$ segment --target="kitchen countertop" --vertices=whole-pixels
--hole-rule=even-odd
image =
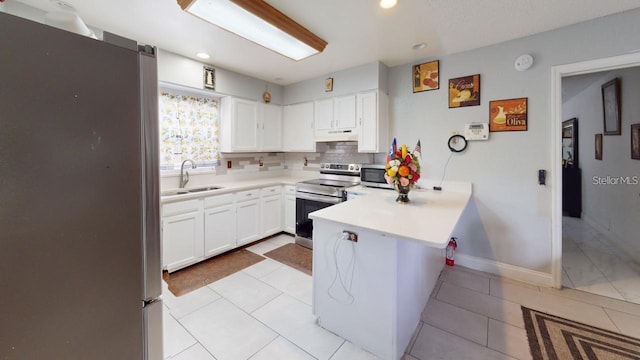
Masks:
[[[161,193],[166,191],[179,190],[188,190],[191,188],[200,188],[214,186],[221,189],[210,190],[178,195],[161,196],[160,200],[161,204],[170,203],[180,201],[189,200],[241,191],[271,186],[282,185],[294,185],[298,182],[316,178],[312,176],[308,177],[296,176],[279,176],[275,177],[267,177],[254,179],[236,180],[223,180],[213,183],[201,186],[187,187],[183,189],[163,189]]]
[[[377,231],[397,238],[421,242],[433,247],[440,248],[446,247],[451,234],[472,194],[472,188],[471,183],[458,183],[454,186],[447,186],[441,191],[435,191],[430,189],[412,189],[409,195],[411,202],[407,204],[399,204],[395,202],[398,193],[394,190],[359,187],[361,195],[348,201],[310,213],[309,217],[315,220],[321,219]],[[349,190],[358,190],[353,188]]]

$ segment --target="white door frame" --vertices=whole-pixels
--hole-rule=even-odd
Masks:
[[[551,226],[552,246],[551,252],[552,258],[552,276],[553,286],[559,289],[562,285],[562,171],[562,165],[560,160],[562,157],[561,136],[562,120],[562,77],[576,75],[640,66],[640,52],[617,56],[569,64],[555,66],[551,68],[551,100],[552,124],[551,129],[552,149],[551,153],[552,181],[553,186],[551,190],[552,202],[552,222]]]

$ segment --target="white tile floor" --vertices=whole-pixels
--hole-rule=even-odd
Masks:
[[[640,265],[634,261],[625,253],[616,247],[612,241],[580,218],[563,217],[563,286],[579,290],[640,304]]]
[[[298,359],[365,360],[376,359],[372,354],[317,326],[311,312],[311,277],[270,259],[266,259],[242,271],[176,299],[165,287],[165,355],[167,359],[192,360],[233,359],[245,360]],[[447,268],[443,272],[424,312],[417,330],[405,356],[405,360],[456,359],[530,359],[520,306],[523,305],[636,337],[640,336],[640,305],[633,304],[570,289],[560,290],[538,287],[459,267]],[[287,236],[278,236],[248,248],[258,253],[263,253],[293,240]]]

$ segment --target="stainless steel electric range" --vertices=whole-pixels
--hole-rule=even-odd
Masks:
[[[296,183],[296,243],[309,248],[313,247],[312,242],[313,222],[307,215],[314,211],[346,201],[346,189],[360,184],[360,164],[346,164],[322,163],[320,166],[320,178]]]

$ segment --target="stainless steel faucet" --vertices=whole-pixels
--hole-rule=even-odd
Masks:
[[[191,168],[193,169],[197,168],[197,167],[196,163],[192,160],[191,159],[187,159],[182,162],[180,172],[179,187],[183,189],[189,180],[189,175],[188,171],[185,171],[184,166],[185,168],[185,163],[190,162],[191,162],[192,166]]]

